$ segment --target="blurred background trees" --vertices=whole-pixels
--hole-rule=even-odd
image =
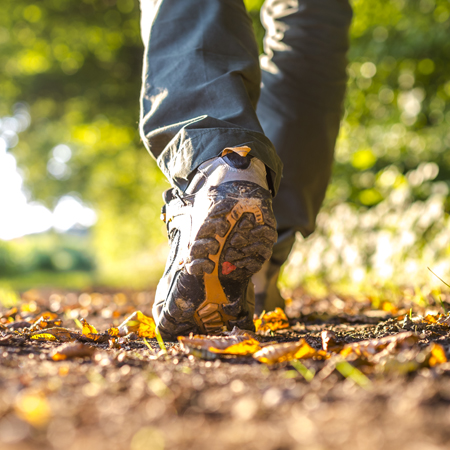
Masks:
[[[86,271],[96,267],[95,282],[145,285],[156,281],[166,253],[164,228],[159,219],[161,192],[169,186],[139,140],[137,124],[143,47],[140,38],[138,1],[131,0],[3,0],[0,18],[0,111],[2,136],[20,169],[29,198],[40,200],[52,211],[63,196],[77,199],[95,210],[99,220],[89,233],[78,236],[78,250],[87,256]],[[450,1],[442,0],[353,0],[354,20],[352,25],[348,88],[345,114],[339,139],[333,178],[315,236],[299,245],[285,276],[291,284],[317,277],[330,283],[349,279],[352,283],[392,281],[402,283],[428,277],[425,265],[438,266],[441,276],[450,276],[450,266],[447,262],[450,246],[448,186],[450,181]],[[0,244],[0,276],[5,274],[6,261],[18,260],[19,247],[41,248],[35,236]],[[246,0],[260,43],[264,34],[259,19],[260,0]],[[68,251],[58,237],[53,236],[54,252]],[[29,269],[15,262],[16,272]],[[46,246],[51,258],[52,250],[47,241]]]

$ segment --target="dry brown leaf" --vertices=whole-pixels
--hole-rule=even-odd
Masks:
[[[33,339],[40,339],[35,337],[39,335],[51,335],[56,339],[48,339],[51,340],[59,340],[63,342],[73,341],[77,337],[75,332],[63,327],[54,327],[45,330],[45,332],[37,331],[32,333],[30,337]]]
[[[11,330],[15,330],[23,328],[27,328],[31,326],[32,325],[28,322],[24,321],[20,321],[16,322],[12,322],[7,324],[5,328]]]
[[[54,349],[51,356],[54,361],[59,361],[73,358],[78,357],[90,357],[94,354],[96,350],[88,345],[80,343],[71,343],[69,344],[65,344]]]
[[[12,336],[3,336],[5,337],[0,337],[0,346],[6,346],[13,345],[15,342]]]
[[[254,358],[260,362],[267,364],[273,364],[296,359],[305,359],[315,357],[323,359],[329,358],[326,352],[322,350],[316,350],[309,345],[304,339],[299,339],[301,341],[276,344],[265,347],[253,355]]]
[[[254,321],[255,327],[256,332],[260,331],[264,332],[269,330],[274,331],[281,329],[289,328],[289,322],[287,316],[281,308],[277,307],[274,311],[268,312],[264,314],[259,318]]]
[[[344,347],[341,345],[337,344],[337,338],[336,333],[330,330],[323,330],[321,334],[322,346],[323,350],[326,351],[339,352]]]
[[[18,311],[17,307],[13,307],[7,311],[0,316],[0,318],[8,319],[16,315]]]
[[[30,327],[30,331],[35,331],[50,328],[57,327],[61,327],[62,323],[62,320],[57,318],[55,319],[47,319],[46,316],[42,316],[36,321],[34,321],[34,324]]]
[[[346,358],[350,357],[351,355],[362,356],[368,359],[377,355],[378,358],[406,349],[413,347],[418,342],[419,338],[417,335],[412,332],[403,332],[398,334],[377,339],[366,340],[345,345],[343,349],[341,350],[340,355]]]

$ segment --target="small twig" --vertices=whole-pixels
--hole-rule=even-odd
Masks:
[[[444,303],[440,297],[440,295],[438,299],[438,300],[443,310],[445,315],[447,315],[447,310]],[[443,280],[435,273],[428,267],[427,267],[430,272],[434,275],[443,283],[448,287],[450,287],[450,285]]]
[[[450,288],[450,285],[443,280],[435,273],[428,267],[427,267],[430,272],[434,275],[443,283],[448,287]]]

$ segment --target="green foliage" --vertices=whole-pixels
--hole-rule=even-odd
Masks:
[[[349,55],[350,63],[348,69],[349,79],[346,103],[346,110],[337,150],[333,183],[328,196],[329,205],[349,201],[357,205],[370,206],[378,203],[389,196],[390,191],[402,188],[407,178],[412,186],[413,199],[426,200],[433,192],[433,183],[442,181],[448,184],[450,176],[450,160],[449,156],[450,138],[449,128],[450,122],[450,42],[448,38],[450,21],[450,3],[445,0],[388,0],[378,1],[354,0],[354,18],[351,30],[351,49]],[[424,171],[424,162],[432,162]]]
[[[54,207],[63,194],[74,193],[94,207],[100,215],[95,233],[100,237],[96,242],[100,262],[117,258],[124,264],[145,247],[163,240],[163,228],[159,220],[161,193],[168,185],[153,160],[145,150],[139,138],[138,131],[140,81],[143,47],[140,39],[138,3],[132,0],[86,0],[82,1],[60,0],[43,0],[32,4],[25,0],[4,0],[0,17],[0,40],[2,47],[0,66],[5,69],[0,72],[0,116],[8,115],[17,101],[29,103],[32,122],[13,151],[24,173],[25,181],[35,197]],[[73,156],[68,164],[68,175],[53,177],[47,170],[53,148],[62,142],[71,148]]]
[[[90,250],[91,244],[91,239],[86,236],[59,235],[54,233],[49,234],[29,236],[28,238],[7,242],[0,242],[0,278],[8,278],[23,274],[39,271],[58,272],[83,271],[90,272],[95,268],[93,260],[93,256]]]

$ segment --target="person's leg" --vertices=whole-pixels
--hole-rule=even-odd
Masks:
[[[145,145],[157,160],[159,166],[173,186],[184,192],[189,183],[191,175],[200,164],[214,157],[219,156],[224,148],[245,145],[251,148],[251,155],[260,159],[269,169],[269,183],[275,191],[278,187],[282,169],[280,160],[269,139],[265,137],[255,112],[260,90],[261,77],[256,43],[251,21],[246,11],[242,0],[141,0],[142,19],[141,26],[145,50],[141,104],[141,135]]]
[[[280,267],[286,261],[295,239],[295,235],[298,230],[306,237],[314,231],[316,217],[323,201],[331,173],[335,143],[338,133],[347,78],[346,73],[348,42],[348,34],[352,13],[348,0],[266,0],[261,12],[262,21],[265,28],[264,53],[260,59],[262,71],[262,88],[257,110],[258,117],[266,135],[272,142],[284,165],[283,176],[277,196],[273,203],[278,229],[278,241],[273,250],[271,261],[272,267],[266,267],[273,282],[276,266]],[[264,301],[264,295],[260,295],[259,304]]]
[[[257,48],[250,19],[241,0],[163,0],[158,2],[142,0],[143,37],[145,44],[144,75],[141,102],[141,134],[147,148],[154,156],[174,188],[166,192],[163,213],[171,246],[165,272],[158,285],[153,310],[155,321],[163,336],[171,338],[192,332],[214,333],[235,326],[252,330],[253,303],[251,277],[271,255],[277,235],[271,203],[280,181],[282,164],[270,141],[263,133],[255,111],[260,89],[260,72]]]

